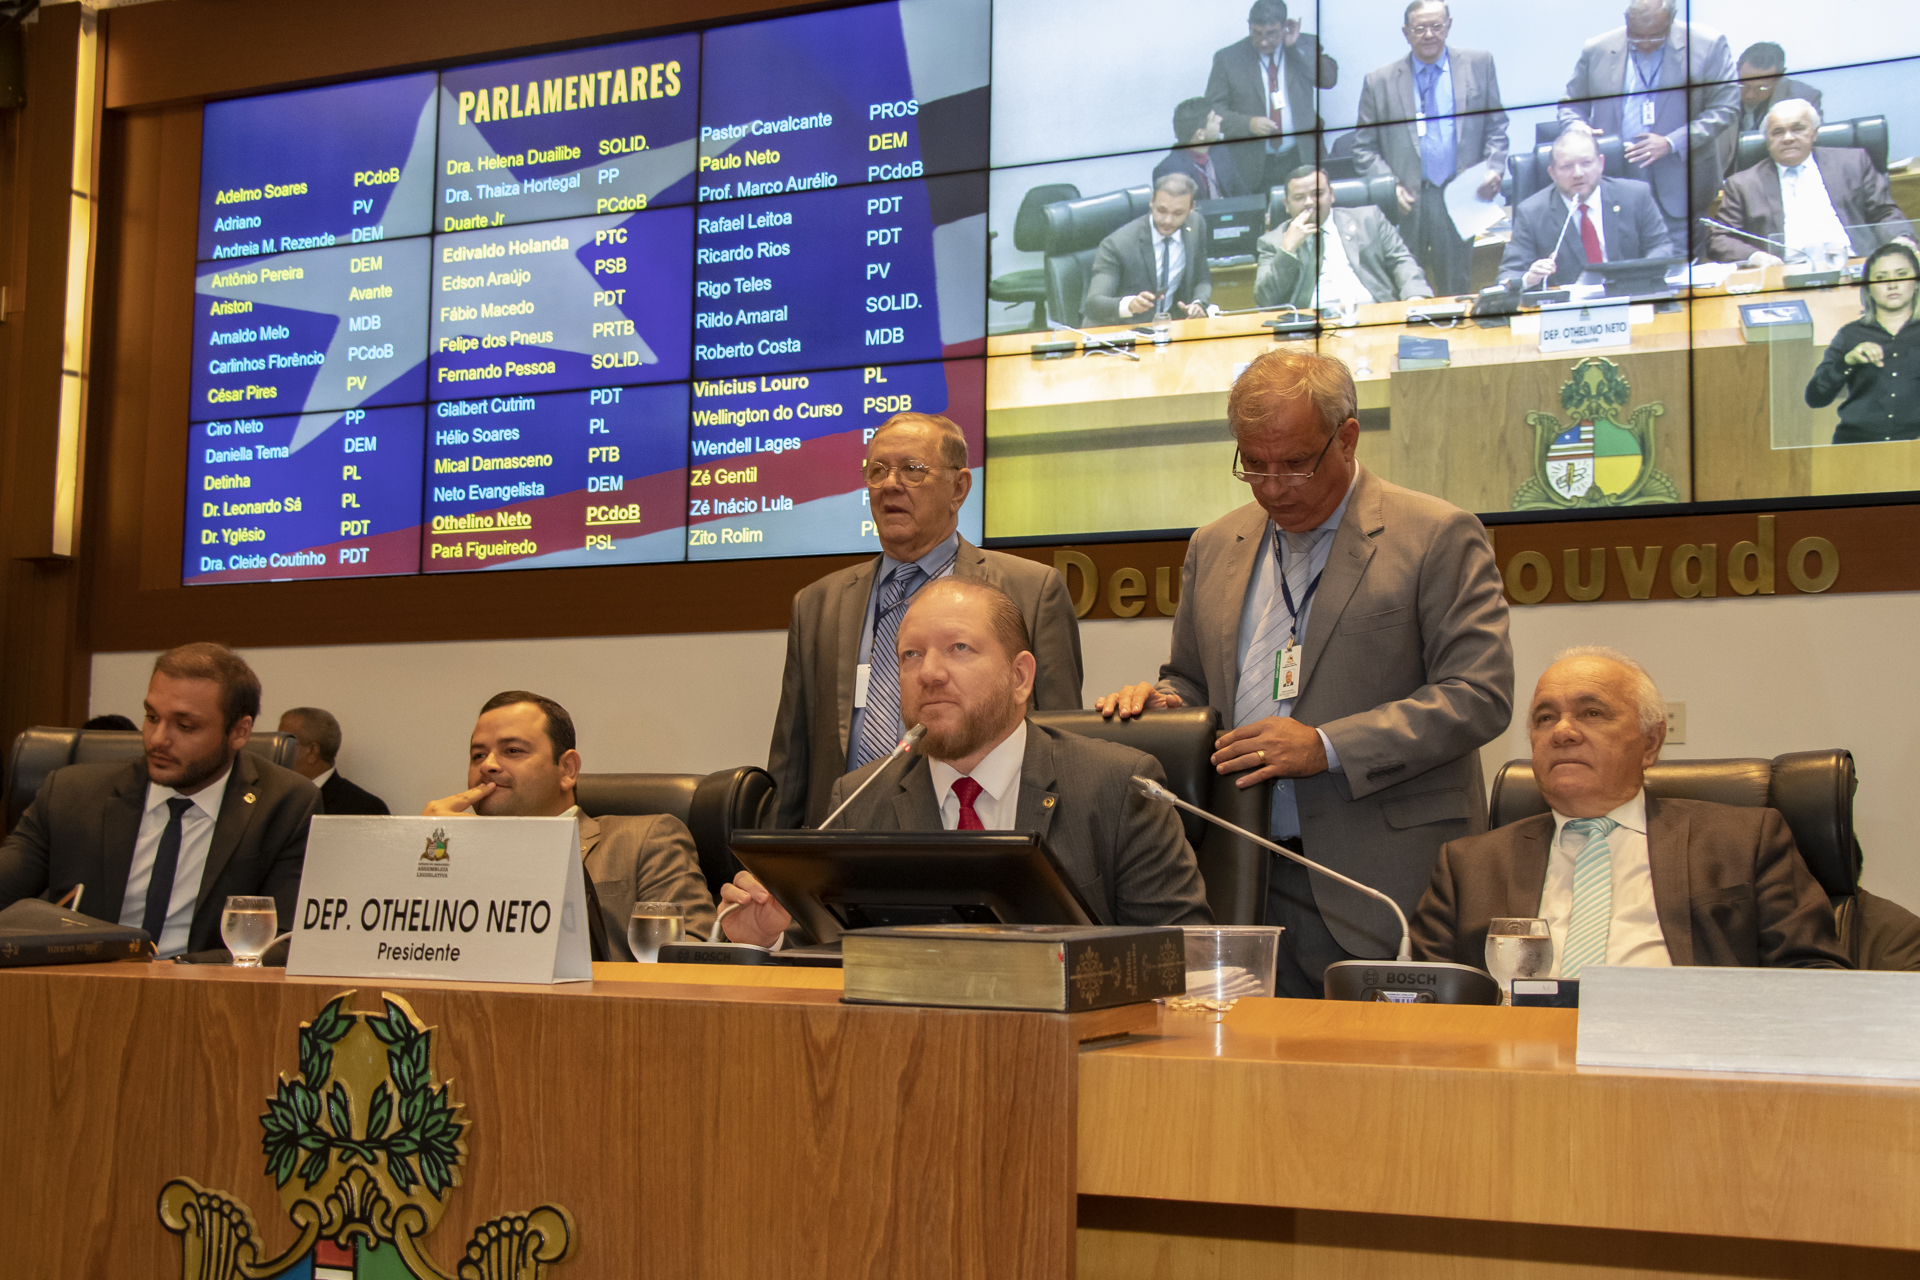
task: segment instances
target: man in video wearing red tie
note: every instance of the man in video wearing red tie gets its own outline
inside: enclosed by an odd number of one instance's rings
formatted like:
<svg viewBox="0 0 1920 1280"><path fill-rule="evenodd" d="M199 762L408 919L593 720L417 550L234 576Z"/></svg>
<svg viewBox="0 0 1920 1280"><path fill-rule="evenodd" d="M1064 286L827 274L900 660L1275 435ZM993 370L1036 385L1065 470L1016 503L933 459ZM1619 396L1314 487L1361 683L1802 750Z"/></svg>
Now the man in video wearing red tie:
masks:
<svg viewBox="0 0 1920 1280"><path fill-rule="evenodd" d="M1129 782L1135 774L1164 782L1165 772L1152 756L1119 745L1045 728L1026 719L1036 665L1020 610L1005 594L984 583L949 577L929 584L916 595L899 627L897 645L904 719L928 729L919 750L871 764L837 781L830 800L835 808L877 770L882 773L835 822L836 829L870 831L999 830L1038 831L1100 924L1136 926L1211 924L1203 880L1174 809L1143 797ZM748 871L721 890L723 902L744 904L723 922L728 939L770 945L790 924L788 915Z"/></svg>
<svg viewBox="0 0 1920 1280"><path fill-rule="evenodd" d="M1507 284L1518 278L1527 290L1566 285L1578 280L1589 264L1666 257L1673 253L1665 223L1645 182L1605 177L1594 134L1589 127L1577 121L1568 123L1552 146L1548 170L1552 185L1524 199L1513 214L1513 235L1501 262L1500 277Z"/></svg>

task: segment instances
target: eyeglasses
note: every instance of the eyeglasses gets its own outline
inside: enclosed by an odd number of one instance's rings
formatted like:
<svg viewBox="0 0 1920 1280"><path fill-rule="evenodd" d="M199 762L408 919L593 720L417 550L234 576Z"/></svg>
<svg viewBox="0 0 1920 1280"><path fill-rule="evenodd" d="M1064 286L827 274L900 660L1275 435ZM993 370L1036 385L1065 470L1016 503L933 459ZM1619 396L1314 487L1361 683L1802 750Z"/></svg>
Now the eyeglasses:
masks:
<svg viewBox="0 0 1920 1280"><path fill-rule="evenodd" d="M1450 19L1437 22L1432 22L1408 25L1407 30L1412 36L1423 37L1445 34L1450 26Z"/></svg>
<svg viewBox="0 0 1920 1280"><path fill-rule="evenodd" d="M890 476L897 474L903 486L917 488L927 484L935 473L952 468L930 466L917 460L910 460L897 466L875 461L869 461L862 464L862 473L866 488L876 490L885 486Z"/></svg>
<svg viewBox="0 0 1920 1280"><path fill-rule="evenodd" d="M1323 447L1322 453L1316 459L1312 470L1305 472L1270 472L1245 470L1241 465L1240 449L1236 446L1232 473L1236 479L1249 483L1265 480L1277 481L1285 485L1296 486L1304 485L1316 475L1338 432L1334 432Z"/></svg>

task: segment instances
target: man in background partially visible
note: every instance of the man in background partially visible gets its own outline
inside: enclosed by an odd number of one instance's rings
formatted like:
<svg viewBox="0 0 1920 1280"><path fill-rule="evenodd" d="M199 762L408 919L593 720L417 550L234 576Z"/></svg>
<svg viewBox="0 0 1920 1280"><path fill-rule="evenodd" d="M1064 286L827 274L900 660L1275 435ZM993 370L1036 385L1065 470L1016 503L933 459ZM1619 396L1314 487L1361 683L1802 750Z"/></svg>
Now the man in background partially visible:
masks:
<svg viewBox="0 0 1920 1280"><path fill-rule="evenodd" d="M391 812L382 799L346 779L337 771L336 762L343 737L337 718L320 708L300 707L284 712L279 721L278 731L293 736L298 747L292 768L320 788L323 813L344 816L385 816Z"/></svg>

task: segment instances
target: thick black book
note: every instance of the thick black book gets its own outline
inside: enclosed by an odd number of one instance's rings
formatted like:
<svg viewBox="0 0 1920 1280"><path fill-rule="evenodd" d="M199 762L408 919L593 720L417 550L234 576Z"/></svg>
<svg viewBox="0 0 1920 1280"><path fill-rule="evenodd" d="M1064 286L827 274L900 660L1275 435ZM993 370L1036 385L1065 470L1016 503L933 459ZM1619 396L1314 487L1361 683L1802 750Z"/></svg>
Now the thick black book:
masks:
<svg viewBox="0 0 1920 1280"><path fill-rule="evenodd" d="M102 921L38 899L26 899L0 910L0 968L97 962L152 957L152 944L145 930Z"/></svg>
<svg viewBox="0 0 1920 1280"><path fill-rule="evenodd" d="M849 1002L1079 1012L1135 1003L1185 993L1186 963L1182 929L1036 925L954 924L852 930L843 935L844 999Z"/></svg>

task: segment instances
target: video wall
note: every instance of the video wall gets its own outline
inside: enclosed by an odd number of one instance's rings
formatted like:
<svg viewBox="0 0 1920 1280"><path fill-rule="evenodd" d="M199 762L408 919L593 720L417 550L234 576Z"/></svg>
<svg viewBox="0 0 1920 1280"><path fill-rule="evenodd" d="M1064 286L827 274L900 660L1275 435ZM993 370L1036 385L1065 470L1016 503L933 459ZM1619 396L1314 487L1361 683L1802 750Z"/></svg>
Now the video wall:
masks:
<svg viewBox="0 0 1920 1280"><path fill-rule="evenodd" d="M1122 536L1192 529L1248 499L1231 474L1225 395L1239 369L1275 344L1305 344L1342 357L1356 375L1366 466L1484 514L1920 489L1920 411L1897 401L1900 253L1880 247L1910 243L1908 150L1920 127L1899 79L1920 70L1920 43L1891 18L1812 29L1781 0L1622 7L1619 1L1306 4L1208 0L1174 22L1141 0L1018 6L986 0L895 0L662 37L210 104L205 108L184 579L188 584L877 550L859 467L871 429L904 408L948 415L967 433L975 479L961 531L976 541Z"/></svg>

